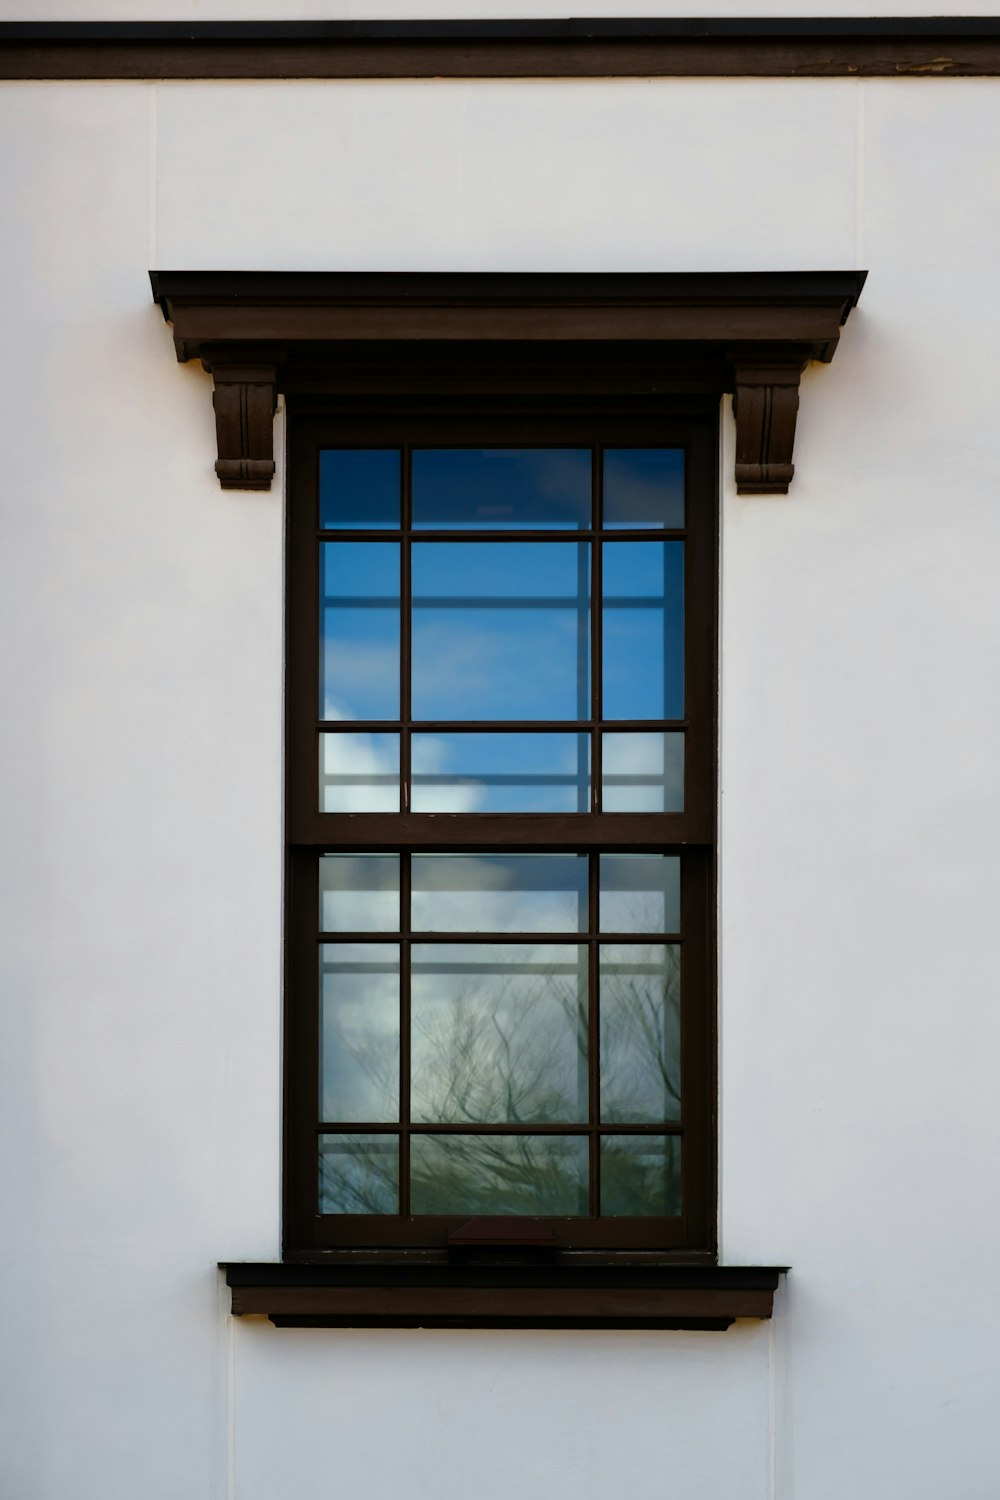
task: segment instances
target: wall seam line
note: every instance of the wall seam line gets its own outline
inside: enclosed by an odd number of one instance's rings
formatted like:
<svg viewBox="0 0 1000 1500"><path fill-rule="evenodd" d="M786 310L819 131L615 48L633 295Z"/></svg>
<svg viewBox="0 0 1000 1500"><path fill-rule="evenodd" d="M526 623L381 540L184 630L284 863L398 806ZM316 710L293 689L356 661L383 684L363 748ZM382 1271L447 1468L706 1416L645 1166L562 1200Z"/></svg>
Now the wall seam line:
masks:
<svg viewBox="0 0 1000 1500"><path fill-rule="evenodd" d="M148 128L149 148L147 222L148 269L155 269L157 265L157 210L158 188L158 87L150 84L149 93L149 111Z"/></svg>
<svg viewBox="0 0 1000 1500"><path fill-rule="evenodd" d="M865 162L865 83L858 79L856 83L857 94L855 132L855 268L863 269L864 257Z"/></svg>
<svg viewBox="0 0 1000 1500"><path fill-rule="evenodd" d="M235 1408L234 1385L235 1345L234 1317L227 1310L226 1408L226 1500L235 1500Z"/></svg>

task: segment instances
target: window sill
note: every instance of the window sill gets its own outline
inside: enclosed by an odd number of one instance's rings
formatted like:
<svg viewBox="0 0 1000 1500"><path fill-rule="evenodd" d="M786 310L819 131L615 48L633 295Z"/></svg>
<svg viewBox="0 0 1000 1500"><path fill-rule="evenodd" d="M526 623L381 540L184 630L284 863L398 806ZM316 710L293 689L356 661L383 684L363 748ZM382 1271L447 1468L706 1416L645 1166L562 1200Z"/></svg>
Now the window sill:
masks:
<svg viewBox="0 0 1000 1500"><path fill-rule="evenodd" d="M622 1260L540 1266L381 1262L321 1264L273 1263L220 1263L232 1292L232 1312L234 1316L264 1315L277 1327L571 1328L725 1330L738 1318L767 1319L772 1315L774 1292L785 1267L743 1267L655 1262L641 1256L625 1256Z"/></svg>

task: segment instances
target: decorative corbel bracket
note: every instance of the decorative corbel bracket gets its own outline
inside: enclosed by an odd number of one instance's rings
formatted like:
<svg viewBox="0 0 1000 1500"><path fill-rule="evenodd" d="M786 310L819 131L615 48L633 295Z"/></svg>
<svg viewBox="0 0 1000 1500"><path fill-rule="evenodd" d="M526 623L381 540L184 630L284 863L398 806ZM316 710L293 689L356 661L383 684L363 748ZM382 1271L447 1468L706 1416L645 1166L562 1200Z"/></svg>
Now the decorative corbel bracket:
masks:
<svg viewBox="0 0 1000 1500"><path fill-rule="evenodd" d="M215 469L223 489L269 490L275 470L273 451L273 421L277 398L277 362L250 362L247 352L235 359L206 348L201 351L203 367L214 376L213 404L216 422L218 453Z"/></svg>
<svg viewBox="0 0 1000 1500"><path fill-rule="evenodd" d="M274 472L272 424L277 392L353 400L367 389L424 399L429 393L466 398L471 384L482 397L522 395L527 377L533 390L542 389L535 365L545 365L545 395L638 397L720 399L725 392L734 392L737 489L743 495L787 493L794 471L792 460L800 374L810 360L830 361L866 278L865 271L690 273L324 273L151 271L152 291L173 331L178 360L200 359L214 377L219 479L224 488L268 489Z"/></svg>
<svg viewBox="0 0 1000 1500"><path fill-rule="evenodd" d="M799 398L800 376L809 358L806 352L791 353L782 362L767 354L757 360L748 360L744 354L734 360L733 408L736 425L735 481L739 495L787 494L794 472L792 459Z"/></svg>

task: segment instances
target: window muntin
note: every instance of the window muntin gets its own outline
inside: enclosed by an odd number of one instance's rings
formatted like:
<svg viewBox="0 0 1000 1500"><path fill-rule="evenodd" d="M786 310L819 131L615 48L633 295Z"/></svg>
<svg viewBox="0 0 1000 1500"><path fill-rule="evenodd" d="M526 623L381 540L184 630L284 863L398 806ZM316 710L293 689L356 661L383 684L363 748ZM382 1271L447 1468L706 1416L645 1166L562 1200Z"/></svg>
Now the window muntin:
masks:
<svg viewBox="0 0 1000 1500"><path fill-rule="evenodd" d="M577 1247L706 1248L711 1238L710 852L714 775L714 423L572 419L362 419L296 421L291 432L296 493L291 516L289 626L290 934L287 1247L443 1245L448 1231L476 1212L552 1214L560 1243ZM573 675L565 718L475 719L484 709L453 698L455 718L418 719L414 647L420 611L514 616L526 603L574 624L574 650L562 653L563 676ZM508 1094L528 1093L514 1120L500 1119L487 1093L465 1098L466 1119L449 1118L428 1035L451 1036L456 983L481 985L476 1005L488 1016L500 948L517 980L492 1008L527 1006L540 983L538 948L547 949L560 998L549 1005L555 1065L542 1105L530 1105L529 1045L506 1083ZM326 634L324 612L344 605L383 623L398 602L398 715L325 718L351 632ZM560 514L531 483L502 518L495 487L488 518L474 513L458 482L416 516L415 492L422 454L446 453L454 475L470 453L538 475L551 448L578 487ZM538 891L505 915L476 910L468 860L496 859L508 877L517 860L541 862L559 857L587 868L585 901L568 927ZM600 868L605 865L603 905L615 901L615 856L644 853L677 866L671 894L645 892L643 919L602 912ZM507 586L484 608L481 581L467 589L450 559L487 558L504 546L532 561L575 555L574 595L542 568L506 569ZM328 600L325 547L350 544L395 549L390 589L369 587L360 568L341 599ZM601 662L606 634L614 651L630 630L644 645L656 681L625 689ZM349 498L340 461L338 502L329 496L330 453L360 453L354 476L376 455L378 503ZM315 920L326 860L362 859L340 882L341 915ZM645 930L651 900L676 909L673 933ZM643 544L637 568L604 567L610 549ZM443 578L443 593L420 587L420 547ZM399 524L391 524L386 473L398 474ZM449 898L446 871L459 859L465 875ZM615 703L643 692L645 719ZM590 471L590 509L579 510L579 478ZM391 634L368 627L362 643L384 648ZM651 648L647 622L659 612L667 623ZM399 926L382 928L394 897L399 886ZM310 761L321 786L320 808L308 793ZM340 1075L348 1112L329 1118L337 1103ZM566 1021L586 987L583 1020ZM661 570L651 590L649 557ZM374 997L357 1020L362 992ZM660 486L652 501L647 467ZM520 1185L508 1156L522 1162ZM472 897L464 917L454 903Z"/></svg>
<svg viewBox="0 0 1000 1500"><path fill-rule="evenodd" d="M387 812L394 809L425 813L680 812L684 806L686 533L684 527L683 450L674 447L321 449L319 457L321 812ZM387 516L400 517L389 532Z"/></svg>
<svg viewBox="0 0 1000 1500"><path fill-rule="evenodd" d="M684 969L680 855L648 853L417 855L394 856L321 855L319 921L334 924L320 931L319 1193L325 1214L352 1213L364 1150L358 1139L391 1138L398 1160L390 1160L384 1139L370 1149L367 1171L380 1174L377 1196L391 1214L430 1214L432 1203L466 1203L447 1212L679 1215L679 1165L684 1121L681 1075L681 995ZM397 919L378 934L371 927L392 917ZM363 927L347 930L348 913Z"/></svg>

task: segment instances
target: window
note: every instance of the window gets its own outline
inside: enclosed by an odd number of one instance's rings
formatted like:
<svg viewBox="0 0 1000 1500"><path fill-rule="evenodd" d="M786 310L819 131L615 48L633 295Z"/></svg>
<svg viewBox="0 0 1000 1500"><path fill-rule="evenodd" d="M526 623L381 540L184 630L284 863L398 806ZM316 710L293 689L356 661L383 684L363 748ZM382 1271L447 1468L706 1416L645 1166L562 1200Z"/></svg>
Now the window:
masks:
<svg viewBox="0 0 1000 1500"><path fill-rule="evenodd" d="M865 271L633 274L184 272L149 273L181 362L198 359L213 378L218 480L224 489L269 489L274 474L273 415L280 394L288 412L286 1081L283 1263L226 1265L234 1313L265 1313L278 1325L726 1328L736 1317L769 1317L781 1267L723 1267L715 1263L713 934L715 806L716 447L720 397L733 393L735 490L742 495L789 493L800 375L810 360L831 361ZM481 1259L497 1223L521 1234L520 1265ZM439 667L464 652L480 668L458 689ZM683 453L683 513L656 508L679 495Z"/></svg>
<svg viewBox="0 0 1000 1500"><path fill-rule="evenodd" d="M445 1252L450 1236L476 1216L530 1216L561 1250L713 1251L714 1055L711 932L713 893L716 509L714 410L675 412L661 399L614 409L555 410L543 401L423 411L358 408L342 417L293 410L290 422L288 633L288 956L286 1106L286 1250L294 1255L342 1247Z"/></svg>

